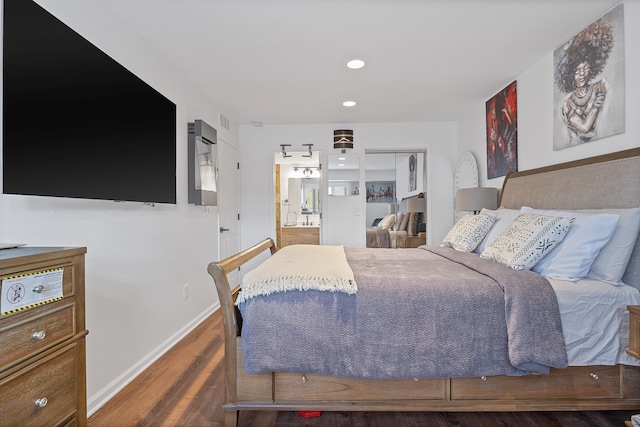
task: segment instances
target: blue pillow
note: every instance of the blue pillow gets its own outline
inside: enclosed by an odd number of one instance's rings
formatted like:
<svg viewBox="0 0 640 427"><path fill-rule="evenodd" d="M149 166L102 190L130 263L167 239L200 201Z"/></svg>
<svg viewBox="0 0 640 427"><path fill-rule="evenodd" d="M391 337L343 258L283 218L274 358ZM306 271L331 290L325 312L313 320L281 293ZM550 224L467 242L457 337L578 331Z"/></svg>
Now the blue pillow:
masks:
<svg viewBox="0 0 640 427"><path fill-rule="evenodd" d="M532 270L544 276L559 280L576 281L587 276L592 265L603 247L608 243L616 229L620 216L615 214L603 213L585 213L578 211L546 210L523 207L520 212L553 216L574 217L572 225L564 239L548 254L535 265Z"/></svg>

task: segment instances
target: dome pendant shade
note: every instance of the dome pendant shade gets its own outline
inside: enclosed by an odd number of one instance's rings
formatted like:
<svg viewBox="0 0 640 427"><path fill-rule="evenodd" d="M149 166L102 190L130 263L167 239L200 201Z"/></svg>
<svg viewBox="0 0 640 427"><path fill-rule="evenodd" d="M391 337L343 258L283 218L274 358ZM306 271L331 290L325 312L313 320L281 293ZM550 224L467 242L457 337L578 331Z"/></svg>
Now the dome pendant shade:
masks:
<svg viewBox="0 0 640 427"><path fill-rule="evenodd" d="M353 149L353 130L334 130L334 149Z"/></svg>

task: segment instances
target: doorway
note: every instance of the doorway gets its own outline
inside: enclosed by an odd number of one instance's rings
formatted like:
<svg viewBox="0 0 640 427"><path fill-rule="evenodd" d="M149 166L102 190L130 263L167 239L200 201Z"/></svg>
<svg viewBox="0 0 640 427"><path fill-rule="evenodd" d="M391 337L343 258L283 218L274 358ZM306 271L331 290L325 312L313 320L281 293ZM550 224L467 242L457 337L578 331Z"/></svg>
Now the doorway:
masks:
<svg viewBox="0 0 640 427"><path fill-rule="evenodd" d="M322 179L321 152L308 150L303 152L279 152L274 154L275 178L275 227L276 243L279 248L296 243L320 244L322 210L321 195L320 191Z"/></svg>
<svg viewBox="0 0 640 427"><path fill-rule="evenodd" d="M238 191L239 181L238 156L237 149L220 137L217 144L219 157L218 162L219 181L226 183L218 188L219 205L218 209L219 227L219 259L224 259L238 252L239 232L239 200ZM240 279L238 269L228 273L229 282L234 285L240 283Z"/></svg>

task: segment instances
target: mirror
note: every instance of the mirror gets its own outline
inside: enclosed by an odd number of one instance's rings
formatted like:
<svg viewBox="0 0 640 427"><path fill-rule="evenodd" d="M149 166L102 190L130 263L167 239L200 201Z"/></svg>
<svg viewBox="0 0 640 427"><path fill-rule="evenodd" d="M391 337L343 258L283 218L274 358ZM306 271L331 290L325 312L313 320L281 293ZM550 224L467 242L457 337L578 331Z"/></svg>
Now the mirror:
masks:
<svg viewBox="0 0 640 427"><path fill-rule="evenodd" d="M366 204L366 221L367 227L373 226L376 220L383 218L387 215L397 212L397 206L399 202L398 193L396 190L397 178L397 160L395 152L386 152L376 153L366 153L365 158Z"/></svg>
<svg viewBox="0 0 640 427"><path fill-rule="evenodd" d="M365 156L365 181L367 194L366 211L366 222L368 227L373 225L376 220L392 213L407 211L407 207L401 203L403 199L414 197L426 191L426 153L418 151L366 151Z"/></svg>
<svg viewBox="0 0 640 427"><path fill-rule="evenodd" d="M328 157L328 196L357 196L360 194L359 183L359 154L350 154L342 153L340 154L330 154Z"/></svg>
<svg viewBox="0 0 640 427"><path fill-rule="evenodd" d="M288 200L290 208L288 212L294 212L298 215L315 214L319 213L319 178L288 178Z"/></svg>

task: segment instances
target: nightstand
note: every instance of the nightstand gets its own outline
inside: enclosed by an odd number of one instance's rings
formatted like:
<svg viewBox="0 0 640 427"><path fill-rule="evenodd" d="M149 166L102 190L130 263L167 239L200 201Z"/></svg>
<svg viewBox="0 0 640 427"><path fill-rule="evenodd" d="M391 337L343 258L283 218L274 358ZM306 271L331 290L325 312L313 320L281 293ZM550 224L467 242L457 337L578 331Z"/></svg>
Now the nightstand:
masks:
<svg viewBox="0 0 640 427"><path fill-rule="evenodd" d="M417 248L418 246L426 244L426 235L424 236L397 236L397 248Z"/></svg>
<svg viewBox="0 0 640 427"><path fill-rule="evenodd" d="M632 356L636 358L640 359L640 305L628 305L627 308L629 312L629 346L626 352ZM632 427L632 421L625 421L625 425L628 427Z"/></svg>
<svg viewBox="0 0 640 427"><path fill-rule="evenodd" d="M640 359L640 305L628 305L627 308L629 312L629 346L627 350L626 349L627 353L639 359Z"/></svg>

